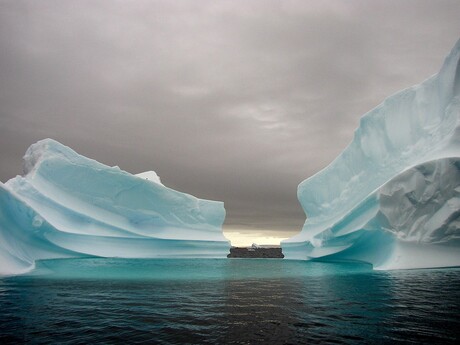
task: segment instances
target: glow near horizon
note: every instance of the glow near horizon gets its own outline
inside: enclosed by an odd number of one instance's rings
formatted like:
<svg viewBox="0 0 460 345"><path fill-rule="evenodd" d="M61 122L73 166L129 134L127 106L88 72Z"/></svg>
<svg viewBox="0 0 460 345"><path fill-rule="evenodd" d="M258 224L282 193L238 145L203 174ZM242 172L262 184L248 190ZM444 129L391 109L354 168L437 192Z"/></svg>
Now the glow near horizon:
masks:
<svg viewBox="0 0 460 345"><path fill-rule="evenodd" d="M269 231L269 235L262 232L261 231L227 230L224 229L223 233L226 238L230 241L232 246L249 246L255 243L259 245L280 245L280 241L284 240L298 233L299 232L291 233L286 233L281 236L277 236L275 232Z"/></svg>

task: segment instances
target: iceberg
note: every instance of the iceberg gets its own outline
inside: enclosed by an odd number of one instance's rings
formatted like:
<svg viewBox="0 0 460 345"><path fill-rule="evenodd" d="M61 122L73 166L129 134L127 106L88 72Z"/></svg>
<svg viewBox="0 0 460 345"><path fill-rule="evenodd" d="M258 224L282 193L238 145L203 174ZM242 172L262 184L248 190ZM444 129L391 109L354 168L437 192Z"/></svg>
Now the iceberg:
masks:
<svg viewBox="0 0 460 345"><path fill-rule="evenodd" d="M336 261L358 261L372 264L375 269L403 269L460 266L460 39L445 60L438 74L420 84L396 93L362 117L352 141L331 164L318 173L304 181L298 187L298 198L307 216L303 229L299 234L282 242L283 253L287 259Z"/></svg>
<svg viewBox="0 0 460 345"><path fill-rule="evenodd" d="M71 149L51 139L45 139L30 146L24 157L24 175L15 177L4 183L0 183L0 275L12 275L27 272L34 268L35 261L43 259L88 257L157 258L225 258L230 248L230 242L223 236L222 227L225 217L223 202L205 200L165 187L156 173L151 171L135 176L116 167L110 167L80 155Z"/></svg>

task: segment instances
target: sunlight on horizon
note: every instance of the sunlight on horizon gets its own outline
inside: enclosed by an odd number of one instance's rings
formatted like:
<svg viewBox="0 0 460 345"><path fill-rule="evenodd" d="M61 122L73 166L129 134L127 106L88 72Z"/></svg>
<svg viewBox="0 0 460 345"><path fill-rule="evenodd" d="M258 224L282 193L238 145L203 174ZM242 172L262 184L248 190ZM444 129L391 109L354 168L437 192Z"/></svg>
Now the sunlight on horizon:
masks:
<svg viewBox="0 0 460 345"><path fill-rule="evenodd" d="M224 229L223 235L230 241L232 246L243 247L250 246L254 243L260 245L273 245L279 246L281 241L289 238L293 236L299 232L291 233L287 233L280 236L273 234L268 235L260 231L225 231Z"/></svg>

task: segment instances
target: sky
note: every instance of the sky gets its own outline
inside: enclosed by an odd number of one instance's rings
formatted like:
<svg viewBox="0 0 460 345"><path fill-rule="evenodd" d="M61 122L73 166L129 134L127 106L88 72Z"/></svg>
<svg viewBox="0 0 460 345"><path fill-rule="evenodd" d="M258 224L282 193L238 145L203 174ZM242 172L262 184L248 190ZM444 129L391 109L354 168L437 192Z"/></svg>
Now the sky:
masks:
<svg viewBox="0 0 460 345"><path fill-rule="evenodd" d="M296 191L299 183L328 165L350 142L360 117L395 92L421 82L439 70L443 60L460 36L460 2L439 0L329 1L252 1L94 0L83 1L47 0L0 0L0 182L22 173L22 158L28 146L41 139L50 137L86 156L133 173L155 170L168 187L206 199L224 201L227 215L223 230L234 244L273 243L299 232L306 217L297 200Z"/></svg>

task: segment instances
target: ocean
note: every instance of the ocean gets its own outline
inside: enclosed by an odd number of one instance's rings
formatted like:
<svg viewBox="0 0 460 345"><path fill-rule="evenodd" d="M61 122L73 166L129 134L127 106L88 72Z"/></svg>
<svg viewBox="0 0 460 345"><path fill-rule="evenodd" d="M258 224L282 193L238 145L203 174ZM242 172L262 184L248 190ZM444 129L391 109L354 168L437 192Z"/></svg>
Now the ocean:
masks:
<svg viewBox="0 0 460 345"><path fill-rule="evenodd" d="M460 337L460 269L439 269L388 271L373 271L369 265L357 264L309 262L272 259L118 259L87 258L81 259L49 260L38 262L36 270L27 275L0 278L0 344L137 344L395 344L457 344Z"/></svg>

